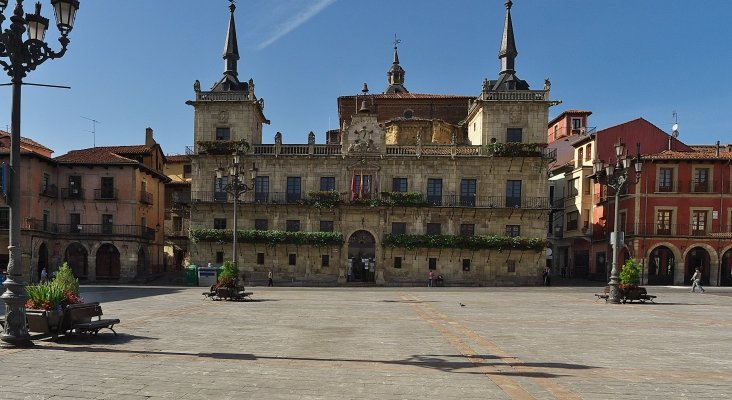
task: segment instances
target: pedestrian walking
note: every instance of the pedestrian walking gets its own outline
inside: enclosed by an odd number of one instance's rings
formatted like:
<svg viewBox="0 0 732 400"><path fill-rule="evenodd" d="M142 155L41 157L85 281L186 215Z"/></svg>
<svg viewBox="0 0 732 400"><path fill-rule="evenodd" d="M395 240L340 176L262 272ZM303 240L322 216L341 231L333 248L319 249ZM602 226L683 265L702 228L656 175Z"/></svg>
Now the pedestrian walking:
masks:
<svg viewBox="0 0 732 400"><path fill-rule="evenodd" d="M428 287L432 287L433 285L433 281L434 275L432 270L431 269L428 273Z"/></svg>
<svg viewBox="0 0 732 400"><path fill-rule="evenodd" d="M270 270L268 273L268 287L273 287L273 272Z"/></svg>
<svg viewBox="0 0 732 400"><path fill-rule="evenodd" d="M691 279L692 280L692 284L691 291L689 292L694 292L697 287L699 288L701 293L704 293L705 291L701 284L702 275L699 269L700 268L696 268L694 273Z"/></svg>
<svg viewBox="0 0 732 400"><path fill-rule="evenodd" d="M546 286L550 286L550 270L549 268L545 268L542 275L543 277L543 284Z"/></svg>
<svg viewBox="0 0 732 400"><path fill-rule="evenodd" d="M48 275L46 267L44 267L41 272L40 278L41 282L46 282L48 279Z"/></svg>

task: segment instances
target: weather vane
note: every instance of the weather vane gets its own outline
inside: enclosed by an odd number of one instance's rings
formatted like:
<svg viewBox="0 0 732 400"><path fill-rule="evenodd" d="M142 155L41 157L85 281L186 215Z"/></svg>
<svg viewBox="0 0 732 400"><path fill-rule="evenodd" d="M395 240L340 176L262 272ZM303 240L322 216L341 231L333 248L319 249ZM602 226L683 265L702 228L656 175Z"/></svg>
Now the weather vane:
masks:
<svg viewBox="0 0 732 400"><path fill-rule="evenodd" d="M393 44L394 42L395 49L397 48L398 44L402 43L401 42L401 39L398 38L395 32L395 38Z"/></svg>

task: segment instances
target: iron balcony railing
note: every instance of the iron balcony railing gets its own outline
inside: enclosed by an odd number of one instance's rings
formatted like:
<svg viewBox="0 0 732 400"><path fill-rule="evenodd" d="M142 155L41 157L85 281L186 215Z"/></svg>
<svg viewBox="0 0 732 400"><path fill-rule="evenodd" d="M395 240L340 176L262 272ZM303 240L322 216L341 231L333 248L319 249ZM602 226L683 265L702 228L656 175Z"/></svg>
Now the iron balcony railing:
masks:
<svg viewBox="0 0 732 400"><path fill-rule="evenodd" d="M144 204L152 205L153 203L153 196L151 193L144 191L140 191L140 202Z"/></svg>
<svg viewBox="0 0 732 400"><path fill-rule="evenodd" d="M97 200L117 200L118 198L118 190L116 189L94 189L94 199Z"/></svg>
<svg viewBox="0 0 732 400"><path fill-rule="evenodd" d="M358 194L342 193L339 196L339 203L346 205L361 205L372 201L371 205L396 206L418 206L484 208L544 209L550 209L552 205L547 197L527 197L453 195L423 195L413 203L401 203L393 201L390 197L376 193L359 196ZM243 203L276 204L307 204L321 199L311 198L305 194L301 193L271 192L247 192L239 197L239 201ZM195 191L191 194L193 202L233 203L233 195L226 192L202 191Z"/></svg>
<svg viewBox="0 0 732 400"><path fill-rule="evenodd" d="M681 181L676 180L672 181L656 181L652 183L653 190L657 193L678 193L717 194L722 193L721 183L717 181L698 181L694 180L686 181ZM725 192L730 192L729 185Z"/></svg>
<svg viewBox="0 0 732 400"><path fill-rule="evenodd" d="M48 185L43 185L42 183L40 190L40 195L54 198L58 197L58 187L55 185L50 184Z"/></svg>
<svg viewBox="0 0 732 400"><path fill-rule="evenodd" d="M42 219L31 218L27 218L23 227L26 229L34 230L49 233L57 233L58 229L57 224L42 220Z"/></svg>
<svg viewBox="0 0 732 400"><path fill-rule="evenodd" d="M55 233L70 235L90 235L97 236L101 235L137 237L149 240L155 239L155 229L140 225L126 225L104 224L58 224Z"/></svg>
<svg viewBox="0 0 732 400"><path fill-rule="evenodd" d="M722 238L732 239L732 226L718 226L718 224L693 224L647 223L629 223L620 227L626 236L666 237L699 237ZM610 227L605 233L612 231L612 227Z"/></svg>
<svg viewBox="0 0 732 400"><path fill-rule="evenodd" d="M74 199L83 200L84 198L84 190L80 188L62 188L61 191L61 198L66 199Z"/></svg>

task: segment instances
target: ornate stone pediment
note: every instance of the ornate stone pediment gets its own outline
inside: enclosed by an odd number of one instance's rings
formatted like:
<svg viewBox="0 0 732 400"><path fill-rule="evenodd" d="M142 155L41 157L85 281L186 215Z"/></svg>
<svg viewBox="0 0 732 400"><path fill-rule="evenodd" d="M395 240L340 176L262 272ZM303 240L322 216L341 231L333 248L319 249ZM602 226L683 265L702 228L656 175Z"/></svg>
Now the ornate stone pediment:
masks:
<svg viewBox="0 0 732 400"><path fill-rule="evenodd" d="M349 153L371 153L380 152L384 145L385 131L384 127L377 122L376 116L370 115L357 115L353 117L351 125L347 129L346 141L348 139L348 146L347 148Z"/></svg>

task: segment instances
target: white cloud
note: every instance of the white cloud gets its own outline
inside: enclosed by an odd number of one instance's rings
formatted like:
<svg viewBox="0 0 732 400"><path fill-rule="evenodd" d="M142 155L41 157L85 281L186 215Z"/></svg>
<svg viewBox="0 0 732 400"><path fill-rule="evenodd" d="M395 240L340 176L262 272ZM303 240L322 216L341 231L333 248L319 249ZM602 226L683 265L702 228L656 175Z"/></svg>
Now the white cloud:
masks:
<svg viewBox="0 0 732 400"><path fill-rule="evenodd" d="M314 0L311 2L297 2L301 4L304 3L305 7L296 11L294 15L290 15L285 21L276 25L273 33L258 46L258 49L264 49L312 18L337 0Z"/></svg>

